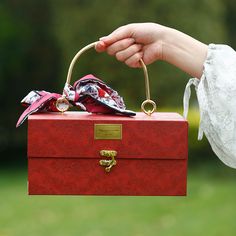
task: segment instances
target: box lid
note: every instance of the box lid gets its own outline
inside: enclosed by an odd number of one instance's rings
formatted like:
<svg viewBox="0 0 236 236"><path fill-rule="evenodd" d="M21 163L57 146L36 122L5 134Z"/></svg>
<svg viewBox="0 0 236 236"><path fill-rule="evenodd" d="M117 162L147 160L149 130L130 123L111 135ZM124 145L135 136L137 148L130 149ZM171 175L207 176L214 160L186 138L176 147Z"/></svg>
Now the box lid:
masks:
<svg viewBox="0 0 236 236"><path fill-rule="evenodd" d="M163 113L157 112L150 116L139 112L135 117L127 117L111 115L103 115L91 114L84 112L67 112L63 114L59 113L42 113L29 116L28 123L28 157L33 158L37 157L44 158L100 158L100 150L117 150L117 158L134 158L167 159L186 159L188 154L188 123L183 117L176 113ZM106 130L108 126L112 127L112 135ZM99 128L94 128L98 125ZM99 133L101 130L102 134Z"/></svg>

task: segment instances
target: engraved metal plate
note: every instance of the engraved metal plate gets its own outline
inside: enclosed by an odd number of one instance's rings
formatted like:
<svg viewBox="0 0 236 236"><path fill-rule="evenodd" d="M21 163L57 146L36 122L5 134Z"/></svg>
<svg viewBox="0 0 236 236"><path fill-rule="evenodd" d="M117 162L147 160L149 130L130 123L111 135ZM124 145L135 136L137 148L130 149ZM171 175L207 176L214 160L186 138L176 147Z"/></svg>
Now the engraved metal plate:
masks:
<svg viewBox="0 0 236 236"><path fill-rule="evenodd" d="M122 124L94 124L94 139L122 139Z"/></svg>

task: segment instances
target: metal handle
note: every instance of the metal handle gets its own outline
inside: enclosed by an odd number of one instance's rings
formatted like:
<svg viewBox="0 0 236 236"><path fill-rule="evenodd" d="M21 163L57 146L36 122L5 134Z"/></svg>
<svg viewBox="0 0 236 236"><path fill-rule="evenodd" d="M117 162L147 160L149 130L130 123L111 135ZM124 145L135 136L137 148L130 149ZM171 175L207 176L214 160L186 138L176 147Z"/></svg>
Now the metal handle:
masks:
<svg viewBox="0 0 236 236"><path fill-rule="evenodd" d="M80 50L78 52L74 57L70 64L69 69L67 75L66 83L69 84L70 84L72 73L74 66L74 65L78 59L83 53L91 48L94 48L98 42L99 41L95 42L94 42L86 46Z"/></svg>
<svg viewBox="0 0 236 236"><path fill-rule="evenodd" d="M150 115L156 110L156 106L155 102L150 99L150 95L149 78L146 66L142 59L140 59L140 62L143 69L145 81L146 99L142 104L141 107L142 110L145 114ZM70 64L69 69L67 75L66 84L70 84L73 70L75 64L79 57L86 51L90 49L95 47L98 42L99 41L96 41L84 47L80 50L78 52L74 57ZM68 110L69 106L69 102L68 102L64 93L64 91L62 97L57 100L56 105L59 111L65 112L64 111ZM148 110L144 107L148 104L152 106L152 110Z"/></svg>
<svg viewBox="0 0 236 236"><path fill-rule="evenodd" d="M150 116L156 109L156 103L152 100L150 98L150 93L149 78L147 68L145 64L141 58L140 61L140 62L142 66L144 74L145 82L146 98L146 100L141 104L141 108L144 113ZM148 104L152 106L152 109L150 110L146 110L145 105L147 105Z"/></svg>

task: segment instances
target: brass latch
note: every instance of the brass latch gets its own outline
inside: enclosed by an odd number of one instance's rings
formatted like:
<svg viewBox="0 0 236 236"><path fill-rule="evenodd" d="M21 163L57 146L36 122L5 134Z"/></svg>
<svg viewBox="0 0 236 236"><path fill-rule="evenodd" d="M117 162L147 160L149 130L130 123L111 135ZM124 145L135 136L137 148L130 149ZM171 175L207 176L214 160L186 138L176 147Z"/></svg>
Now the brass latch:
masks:
<svg viewBox="0 0 236 236"><path fill-rule="evenodd" d="M103 159L99 161L100 165L105 167L105 171L108 172L110 172L112 167L117 164L117 160L116 162L115 157L117 155L117 151L113 150L101 150L100 153L101 156L111 158L110 160L104 159Z"/></svg>

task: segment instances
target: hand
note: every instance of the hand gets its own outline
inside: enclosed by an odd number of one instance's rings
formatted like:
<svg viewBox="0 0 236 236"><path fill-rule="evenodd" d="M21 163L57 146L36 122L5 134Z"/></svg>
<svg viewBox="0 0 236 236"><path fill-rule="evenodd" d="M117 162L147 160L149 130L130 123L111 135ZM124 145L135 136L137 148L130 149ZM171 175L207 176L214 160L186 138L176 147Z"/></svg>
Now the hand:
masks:
<svg viewBox="0 0 236 236"><path fill-rule="evenodd" d="M203 70L203 65L207 55L207 46L199 41L177 30L153 23L140 23L136 24L128 24L117 29L107 36L100 39L96 46L96 51L101 52L105 51L110 55L114 55L120 61L124 62L131 67L141 67L139 60L141 57L146 65L147 65L157 60L163 60L174 65L194 77L199 78L201 77Z"/></svg>
<svg viewBox="0 0 236 236"><path fill-rule="evenodd" d="M99 52L107 51L108 54L116 57L120 61L125 62L128 66L133 67L141 67L139 60L142 58L145 64L149 64L163 57L162 52L162 40L165 34L166 27L153 23L141 23L139 24L131 24L123 26L119 28L114 31L109 35L101 38L99 42L96 46L96 50Z"/></svg>

